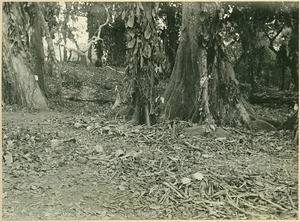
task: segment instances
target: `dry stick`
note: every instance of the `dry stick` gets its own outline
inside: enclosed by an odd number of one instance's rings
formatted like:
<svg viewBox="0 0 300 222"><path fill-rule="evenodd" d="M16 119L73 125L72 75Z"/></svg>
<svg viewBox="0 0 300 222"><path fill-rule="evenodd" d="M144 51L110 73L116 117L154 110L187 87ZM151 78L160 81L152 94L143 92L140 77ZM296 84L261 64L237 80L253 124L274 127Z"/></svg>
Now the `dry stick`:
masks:
<svg viewBox="0 0 300 222"><path fill-rule="evenodd" d="M232 128L222 127L226 130L231 130L241 135L243 135L243 133L235 129Z"/></svg>
<svg viewBox="0 0 300 222"><path fill-rule="evenodd" d="M173 122L172 131L172 135L175 139L175 133L176 131L175 126L176 128L175 119Z"/></svg>
<svg viewBox="0 0 300 222"><path fill-rule="evenodd" d="M34 203L28 206L33 207L34 207L38 205L42 205L44 203L40 202L35 202L37 203Z"/></svg>
<svg viewBox="0 0 300 222"><path fill-rule="evenodd" d="M109 178L108 182L112 180L117 174L119 171L119 169L117 169L111 177L112 178Z"/></svg>
<svg viewBox="0 0 300 222"><path fill-rule="evenodd" d="M177 188L170 184L166 182L163 182L164 185L171 189L181 198L188 197L183 193L181 193Z"/></svg>
<svg viewBox="0 0 300 222"><path fill-rule="evenodd" d="M239 130L233 129L235 128L221 127L226 130L230 130L235 132L241 135L246 134L248 134L254 136L261 136L265 134L261 134L257 133L257 134L243 130L237 131Z"/></svg>
<svg viewBox="0 0 300 222"><path fill-rule="evenodd" d="M286 193L291 204L294 209L296 208L293 201L292 200L291 196L289 194L287 189L286 192Z"/></svg>
<svg viewBox="0 0 300 222"><path fill-rule="evenodd" d="M261 199L271 204L279 209L286 211L288 210L285 208L284 208L278 204L275 203L267 199L266 199L261 195L259 195Z"/></svg>
<svg viewBox="0 0 300 222"><path fill-rule="evenodd" d="M248 212L240 208L234 204L230 201L229 200L225 200L225 202L226 202L230 205L235 208L242 213L257 217L260 217L262 215L251 213L252 212Z"/></svg>
<svg viewBox="0 0 300 222"><path fill-rule="evenodd" d="M208 206L204 203L202 203L201 206L202 206L208 210L208 214L213 216L217 216L215 217L220 218L220 215L216 212L210 207ZM199 209L198 207L197 209Z"/></svg>
<svg viewBox="0 0 300 222"><path fill-rule="evenodd" d="M199 151L202 151L202 149L187 142L188 141L183 141L183 144L190 148L195 149Z"/></svg>
<svg viewBox="0 0 300 222"><path fill-rule="evenodd" d="M75 206L82 211L82 212L87 213L87 211L81 207L78 203L74 203Z"/></svg>
<svg viewBox="0 0 300 222"><path fill-rule="evenodd" d="M161 198L159 202L160 203L162 203L160 204L164 203L169 195L170 191L170 190L169 188L166 192Z"/></svg>
<svg viewBox="0 0 300 222"><path fill-rule="evenodd" d="M254 209L259 209L257 210L264 211L265 212L269 210L269 209L262 208L265 207L260 205L254 206L249 203L252 203L243 199L240 199L240 200L244 205Z"/></svg>
<svg viewBox="0 0 300 222"><path fill-rule="evenodd" d="M103 67L106 68L108 68L116 72L116 73L125 74L125 72L121 71L116 71L118 70L111 68L113 67L107 66Z"/></svg>

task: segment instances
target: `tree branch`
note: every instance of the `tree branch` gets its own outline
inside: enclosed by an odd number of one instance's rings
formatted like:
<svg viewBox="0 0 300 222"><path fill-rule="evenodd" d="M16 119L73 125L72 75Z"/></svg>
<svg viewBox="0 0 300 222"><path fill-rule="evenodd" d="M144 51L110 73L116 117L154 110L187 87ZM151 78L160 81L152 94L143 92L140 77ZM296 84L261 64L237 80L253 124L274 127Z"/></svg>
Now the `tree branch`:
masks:
<svg viewBox="0 0 300 222"><path fill-rule="evenodd" d="M103 5L106 11L107 17L106 22L103 24L99 26L97 37L98 39L102 39L100 37L102 27L106 26L108 24L110 16L109 17L109 12L107 7L106 7L104 3L103 4Z"/></svg>
<svg viewBox="0 0 300 222"><path fill-rule="evenodd" d="M88 40L88 44L87 49L82 52L84 52L88 51L92 45L96 43L99 40L104 40L100 37L102 28L108 24L109 22L110 17L108 9L103 2L103 5L105 9L107 16L105 23L101 24L98 29L95 33L93 37L92 38Z"/></svg>
<svg viewBox="0 0 300 222"><path fill-rule="evenodd" d="M278 31L275 35L276 36L270 37L267 32L267 31L264 30L264 32L267 37L270 41L269 47L276 55L277 53L277 52L274 47L273 44L274 41L283 30L284 26L284 24Z"/></svg>

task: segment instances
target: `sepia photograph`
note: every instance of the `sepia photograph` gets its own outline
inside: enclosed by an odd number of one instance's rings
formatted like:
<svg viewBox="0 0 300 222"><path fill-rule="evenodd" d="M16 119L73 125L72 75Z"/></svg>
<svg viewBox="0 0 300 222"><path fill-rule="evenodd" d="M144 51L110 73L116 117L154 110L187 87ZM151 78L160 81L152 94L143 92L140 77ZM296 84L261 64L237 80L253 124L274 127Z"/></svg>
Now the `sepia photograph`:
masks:
<svg viewBox="0 0 300 222"><path fill-rule="evenodd" d="M249 1L155 2L101 2L97 1L15 2L2 2L2 209L2 220L133 220L298 220L298 177L299 33L299 1L255 2Z"/></svg>

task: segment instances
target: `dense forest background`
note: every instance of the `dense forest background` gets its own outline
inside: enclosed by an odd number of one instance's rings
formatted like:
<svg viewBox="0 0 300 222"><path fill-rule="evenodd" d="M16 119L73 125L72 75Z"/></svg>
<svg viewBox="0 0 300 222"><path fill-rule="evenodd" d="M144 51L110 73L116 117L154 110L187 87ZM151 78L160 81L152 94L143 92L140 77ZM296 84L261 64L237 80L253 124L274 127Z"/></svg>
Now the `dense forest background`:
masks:
<svg viewBox="0 0 300 222"><path fill-rule="evenodd" d="M150 125L160 120L177 118L196 122L208 122L220 124L242 124L251 127L253 118L273 124L275 122L263 120L253 113L245 100L267 101L269 95L257 98L257 93L272 88L281 91L298 92L298 5L294 3L229 3L203 4L202 8L183 7L182 3L155 3L151 4L131 3L78 3L44 3L4 4L4 47L2 87L4 104L16 103L21 105L46 108L47 98L57 95L62 101L62 73L57 69L60 64L76 61L84 65L102 67L103 63L112 66L124 67L128 81L127 91L121 92L121 103L127 106L127 113L136 124L144 123ZM20 74L17 67L11 67L10 62L22 69L33 69L35 74ZM50 76L55 76L56 82L53 87L45 80ZM164 94L158 89L159 83L166 84ZM20 58L20 51L28 54L27 58ZM32 68L26 60L32 59ZM34 75L39 77L36 86ZM86 28L85 33L78 24ZM158 103L163 99L165 104ZM197 85L189 84L196 81ZM289 103L296 103L295 99Z"/></svg>

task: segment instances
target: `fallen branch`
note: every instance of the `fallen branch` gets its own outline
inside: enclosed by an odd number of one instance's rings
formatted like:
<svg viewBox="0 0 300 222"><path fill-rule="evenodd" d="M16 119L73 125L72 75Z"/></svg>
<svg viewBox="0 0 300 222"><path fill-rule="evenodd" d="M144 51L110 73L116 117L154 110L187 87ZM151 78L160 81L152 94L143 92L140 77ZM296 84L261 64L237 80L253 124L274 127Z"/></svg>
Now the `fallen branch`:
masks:
<svg viewBox="0 0 300 222"><path fill-rule="evenodd" d="M247 214L245 215L249 215L260 218L262 215L251 213L253 212L248 212L240 208L230 201L228 200L226 201L224 201L233 207L235 208L242 213Z"/></svg>
<svg viewBox="0 0 300 222"><path fill-rule="evenodd" d="M200 151L201 153L202 149L191 144L186 141L183 141L183 144L188 147L199 151Z"/></svg>
<svg viewBox="0 0 300 222"><path fill-rule="evenodd" d="M125 72L121 71L116 71L118 70L111 68L113 67L107 66L103 67L106 68L108 68L116 72L121 74L125 74Z"/></svg>
<svg viewBox="0 0 300 222"><path fill-rule="evenodd" d="M96 102L101 104L112 103L114 102L114 100L106 99L83 99L71 97L66 97L64 98L71 101L82 102Z"/></svg>
<svg viewBox="0 0 300 222"><path fill-rule="evenodd" d="M296 210L296 207L292 199L287 190L286 191L286 192L288 199L290 202L294 210L295 208Z"/></svg>
<svg viewBox="0 0 300 222"><path fill-rule="evenodd" d="M167 182L163 182L163 184L172 190L181 198L187 198L186 194L183 193L179 191L176 187L171 184L170 184Z"/></svg>
<svg viewBox="0 0 300 222"><path fill-rule="evenodd" d="M262 200L272 205L281 210L286 211L288 210L285 208L284 208L278 204L275 203L269 200L264 198L262 194L259 195Z"/></svg>

